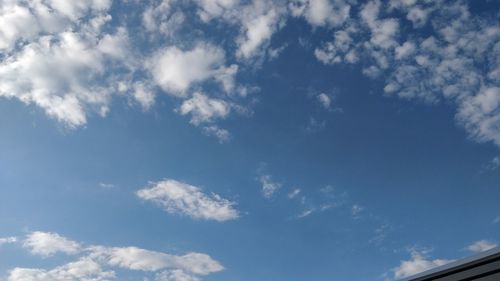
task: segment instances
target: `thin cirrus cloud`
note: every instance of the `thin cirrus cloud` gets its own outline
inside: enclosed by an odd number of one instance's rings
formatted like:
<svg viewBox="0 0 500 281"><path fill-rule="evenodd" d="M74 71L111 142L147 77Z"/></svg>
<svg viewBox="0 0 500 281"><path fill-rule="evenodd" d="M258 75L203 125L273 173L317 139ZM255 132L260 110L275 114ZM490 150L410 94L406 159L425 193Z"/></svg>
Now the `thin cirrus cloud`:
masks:
<svg viewBox="0 0 500 281"><path fill-rule="evenodd" d="M185 183L171 179L166 179L139 190L135 193L138 197L146 201L150 201L160 206L167 212L173 214L180 214L188 216L194 219L207 220L212 220L222 222L232 220L239 218L240 214L234 207L235 203L223 198L216 194L207 195L198 187Z"/></svg>
<svg viewBox="0 0 500 281"><path fill-rule="evenodd" d="M46 258L59 251L71 253L76 259L54 268L32 268L16 267L9 270L7 281L22 281L26 280L37 281L70 281L93 280L97 281L114 280L119 280L114 268L121 268L145 273L152 272L160 276L172 278L170 279L157 279L178 281L189 280L200 280L199 277L224 270L223 266L207 254L195 252L190 252L183 255L175 255L143 249L134 246L124 247L111 247L99 245L86 246L82 243L71 240L57 233L36 231L28 234L24 244L29 241L30 246L26 247L31 253Z"/></svg>

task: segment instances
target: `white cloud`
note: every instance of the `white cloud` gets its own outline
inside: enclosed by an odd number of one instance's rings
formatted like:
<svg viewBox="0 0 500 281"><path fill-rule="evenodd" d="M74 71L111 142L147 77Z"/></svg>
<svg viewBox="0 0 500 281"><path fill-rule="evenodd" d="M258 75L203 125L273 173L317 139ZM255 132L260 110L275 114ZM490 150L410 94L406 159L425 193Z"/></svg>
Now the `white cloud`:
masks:
<svg viewBox="0 0 500 281"><path fill-rule="evenodd" d="M235 66L229 66L229 69L224 66L225 56L223 49L206 43L199 43L194 48L185 51L173 46L164 48L160 50L149 60L148 67L152 75L155 82L164 90L173 95L183 97L187 95L186 91L194 84L203 82L210 79L220 80L226 88L232 88L226 85L235 73Z"/></svg>
<svg viewBox="0 0 500 281"><path fill-rule="evenodd" d="M96 246L90 248L90 257L107 265L130 269L130 270L151 271L157 271L167 269L180 269L191 274L202 275L207 275L214 272L218 272L224 269L222 265L207 255L202 253L190 253L180 256L167 254L165 253L147 250L135 247L108 247Z"/></svg>
<svg viewBox="0 0 500 281"><path fill-rule="evenodd" d="M279 27L279 23L282 17L283 12L283 8L270 2L259 0L254 0L251 4L243 8L240 15L241 19L240 23L241 27L241 33L236 40L238 47L236 55L242 59L250 59L256 57L261 53L264 46L268 45L270 38Z"/></svg>
<svg viewBox="0 0 500 281"><path fill-rule="evenodd" d="M110 1L12 1L3 1L0 11L0 49L4 49L3 55L0 59L0 97L15 98L26 104L33 104L42 108L47 114L70 127L83 126L87 121L87 111L91 110L103 115L107 112L110 97L114 91L113 86L116 78L110 76L111 71L119 69L128 69L131 65L127 56L128 38L126 30L117 28L115 32L104 32L103 27L112 18L106 13L110 6ZM109 62L113 62L112 66L103 67Z"/></svg>
<svg viewBox="0 0 500 281"><path fill-rule="evenodd" d="M9 270L8 281L79 281L86 280L98 281L115 280L117 274L112 270L104 271L104 267L116 267L147 272L165 271L157 274L157 280L186 281L199 281L198 277L221 271L225 268L207 254L192 252L182 255L173 255L165 253L147 250L135 247L117 247L95 246L85 247L78 243L63 237L56 233L41 233L33 232L25 242L30 244L25 246L32 253L36 250L38 254L44 256L51 255L57 251L61 251L74 254L84 254L75 261L50 269L17 267Z"/></svg>
<svg viewBox="0 0 500 281"><path fill-rule="evenodd" d="M310 25L315 26L323 26L327 25L336 27L341 25L349 18L350 6L349 4L342 0L336 0L332 1L328 0L297 0L290 2L289 7L293 16L303 16Z"/></svg>
<svg viewBox="0 0 500 281"><path fill-rule="evenodd" d="M399 31L399 22L395 19L385 19L381 20L378 18L381 6L381 4L379 0L369 2L361 9L361 18L363 19L370 29L372 34L371 37L370 42L376 46L381 48L386 49L393 47L398 44L395 37Z"/></svg>
<svg viewBox="0 0 500 281"><path fill-rule="evenodd" d="M68 239L56 233L36 231L28 234L26 238L23 242L23 247L28 249L32 255L38 255L44 257L48 257L60 252L68 254L78 254L81 250L81 245L77 242Z"/></svg>
<svg viewBox="0 0 500 281"><path fill-rule="evenodd" d="M160 182L156 183L149 187L137 191L137 196L145 200L151 201L161 206L169 213L178 213L187 215L195 219L214 220L219 222L236 219L240 216L238 212L234 207L235 203L223 198L216 194L207 195L201 192L200 188L171 179L167 179Z"/></svg>
<svg viewBox="0 0 500 281"><path fill-rule="evenodd" d="M240 0L197 0L198 4L200 8L198 12L201 19L206 22L214 18L220 17L224 15L227 11L233 9L239 4Z"/></svg>
<svg viewBox="0 0 500 281"><path fill-rule="evenodd" d="M170 271L165 271L158 274L157 275L155 279L157 281L197 281L201 280L197 277L186 273L182 270L172 270Z"/></svg>
<svg viewBox="0 0 500 281"><path fill-rule="evenodd" d="M395 58L399 60L400 59L408 57L408 56L413 54L415 52L416 48L414 43L410 41L407 41L402 45L395 48Z"/></svg>
<svg viewBox="0 0 500 281"><path fill-rule="evenodd" d="M208 97L204 94L200 92L195 92L191 98L184 101L179 109L180 115L184 115L191 114L191 123L198 125L202 123L210 123L219 118L224 119L230 112L230 107L228 103L223 100L219 99L213 99Z"/></svg>
<svg viewBox="0 0 500 281"><path fill-rule="evenodd" d="M3 244L8 244L17 242L17 237L0 237L0 247Z"/></svg>
<svg viewBox="0 0 500 281"><path fill-rule="evenodd" d="M397 280L408 277L422 272L452 262L452 260L436 259L432 260L428 260L424 255L424 253L419 252L415 250L411 250L411 260L401 261L399 266L393 269L394 276Z"/></svg>
<svg viewBox="0 0 500 281"><path fill-rule="evenodd" d="M79 256L74 262L70 262L52 269L34 268L25 268L17 267L10 270L7 281L103 281L116 279L116 273L112 270L104 270L104 268L115 267L144 272L158 272L157 281L167 280L172 281L199 281L198 276L203 276L224 270L224 268L220 263L204 253L192 252L182 255L175 255L143 249L136 247L110 247L97 245L84 248L81 243L74 242L55 233L44 233L52 237L48 239L42 239L38 238L35 247L43 247L42 254L52 254L56 251L68 251L68 244L77 244ZM44 240L56 240L56 242L45 242L43 246L38 245ZM58 248L55 250L48 250L48 248ZM34 251L30 248L30 252Z"/></svg>
<svg viewBox="0 0 500 281"><path fill-rule="evenodd" d="M50 270L35 268L20 268L18 267L10 270L7 281L85 281L106 281L115 279L115 273L112 271L104 271L100 265L91 259L87 258L82 258L80 260L63 265Z"/></svg>
<svg viewBox="0 0 500 281"><path fill-rule="evenodd" d="M332 102L330 97L324 93L319 93L321 94L317 95L317 99L325 109L330 109L331 103Z"/></svg>
<svg viewBox="0 0 500 281"><path fill-rule="evenodd" d="M186 18L183 12L179 11L175 11L172 9L173 4L177 0L162 0L146 7L142 15L142 22L144 27L151 37L155 38L159 35L170 37L174 35L177 30L181 27L184 22Z"/></svg>
<svg viewBox="0 0 500 281"><path fill-rule="evenodd" d="M480 142L492 141L500 147L500 87L491 87L489 88L482 88L477 95L469 97L461 101L457 116L458 121L463 125L473 138Z"/></svg>
<svg viewBox="0 0 500 281"><path fill-rule="evenodd" d="M231 135L229 131L225 129L221 128L216 125L210 125L208 126L204 126L203 128L203 132L207 135L216 137L220 143L225 143L231 140Z"/></svg>
<svg viewBox="0 0 500 281"><path fill-rule="evenodd" d="M274 193L275 193L281 188L281 184L273 181L270 175L263 175L259 177L259 180L262 185L262 192L264 196L264 197L268 198L268 199L272 197Z"/></svg>
<svg viewBox="0 0 500 281"><path fill-rule="evenodd" d="M468 250L474 253L478 253L489 250L498 246L496 243L490 241L484 240L481 240L477 241L468 246L467 249Z"/></svg>

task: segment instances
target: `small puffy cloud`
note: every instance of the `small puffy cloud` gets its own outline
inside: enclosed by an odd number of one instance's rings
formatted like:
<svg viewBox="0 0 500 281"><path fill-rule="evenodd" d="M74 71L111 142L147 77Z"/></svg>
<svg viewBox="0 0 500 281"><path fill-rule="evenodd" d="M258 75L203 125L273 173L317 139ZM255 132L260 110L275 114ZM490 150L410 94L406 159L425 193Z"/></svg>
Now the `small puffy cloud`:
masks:
<svg viewBox="0 0 500 281"><path fill-rule="evenodd" d="M462 101L457 114L457 118L471 135L475 139L480 142L491 141L500 146L500 87L489 87L487 88L482 88L477 95L468 97Z"/></svg>
<svg viewBox="0 0 500 281"><path fill-rule="evenodd" d="M264 197L268 198L268 199L272 197L274 193L275 193L281 188L281 184L273 181L271 175L263 175L259 177L259 180L262 185L262 192L264 196Z"/></svg>
<svg viewBox="0 0 500 281"><path fill-rule="evenodd" d="M138 197L144 200L151 201L161 206L169 213L177 213L186 215L195 219L212 220L222 222L239 218L239 212L234 207L235 203L223 198L216 194L207 195L202 192L200 188L171 179L167 179L140 190L136 193Z"/></svg>
<svg viewBox="0 0 500 281"><path fill-rule="evenodd" d="M68 239L56 233L36 231L28 234L26 238L23 242L23 247L29 250L31 254L40 256L44 257L48 257L60 252L68 254L78 254L81 250L81 245L77 242Z"/></svg>
<svg viewBox="0 0 500 281"><path fill-rule="evenodd" d="M83 258L77 261L68 263L50 270L35 268L20 268L18 267L10 270L7 281L80 281L84 280L101 281L106 281L115 279L115 272L111 271L104 271L101 265L88 258Z"/></svg>
<svg viewBox="0 0 500 281"><path fill-rule="evenodd" d="M329 0L296 0L289 3L289 8L293 16L303 16L309 24L315 27L320 26L339 26L345 22L349 18L350 6L346 1L340 0L331 1Z"/></svg>
<svg viewBox="0 0 500 281"><path fill-rule="evenodd" d="M409 260L401 261L400 265L392 270L394 274L394 278L398 280L404 278L423 272L430 269L450 263L453 260L436 259L430 260L425 257L425 253L420 252L412 249L411 254L411 259Z"/></svg>
<svg viewBox="0 0 500 281"><path fill-rule="evenodd" d="M199 7L198 13L201 19L205 22L209 21L214 18L217 18L222 16L229 10L233 9L239 4L240 0L196 0Z"/></svg>
<svg viewBox="0 0 500 281"><path fill-rule="evenodd" d="M194 84L199 83L211 79L220 80L225 86L229 83L235 73L235 67L229 66L229 69L224 66L225 56L224 50L218 47L205 43L199 43L194 48L187 50L182 50L174 46L167 47L160 50L148 61L148 68L151 73L154 80L162 89L175 96L186 97L186 91Z"/></svg>
<svg viewBox="0 0 500 281"><path fill-rule="evenodd" d="M381 2L378 0L368 2L362 9L361 12L361 17L363 21L367 24L371 31L371 37L370 42L374 45L378 47L383 49L387 49L393 47L398 44L395 37L399 31L399 22L395 19L392 18L388 19L379 19L379 14L381 7Z"/></svg>
<svg viewBox="0 0 500 281"><path fill-rule="evenodd" d="M322 94L317 95L317 99L325 109L330 109L331 103L332 102L330 97L326 94L324 93L320 93Z"/></svg>
<svg viewBox="0 0 500 281"><path fill-rule="evenodd" d="M184 101L179 109L180 115L191 115L191 123L198 125L201 123L208 123L212 122L216 119L222 119L226 117L230 112L230 107L228 103L223 100L219 99L213 99L200 92L195 92L192 97Z"/></svg>
<svg viewBox="0 0 500 281"><path fill-rule="evenodd" d="M489 250L498 246L496 243L490 241L484 240L480 240L478 241L477 241L468 246L467 249L468 250L474 253L478 253L483 252Z"/></svg>
<svg viewBox="0 0 500 281"><path fill-rule="evenodd" d="M395 58L399 60L407 57L415 52L416 48L415 44L409 40L402 45L395 48Z"/></svg>
<svg viewBox="0 0 500 281"><path fill-rule="evenodd" d="M283 9L272 2L254 0L251 4L245 7L242 11L240 24L241 26L241 32L236 41L238 48L236 55L241 59L250 59L255 57L260 54L264 45L268 44L269 40L279 27L279 23L283 13Z"/></svg>

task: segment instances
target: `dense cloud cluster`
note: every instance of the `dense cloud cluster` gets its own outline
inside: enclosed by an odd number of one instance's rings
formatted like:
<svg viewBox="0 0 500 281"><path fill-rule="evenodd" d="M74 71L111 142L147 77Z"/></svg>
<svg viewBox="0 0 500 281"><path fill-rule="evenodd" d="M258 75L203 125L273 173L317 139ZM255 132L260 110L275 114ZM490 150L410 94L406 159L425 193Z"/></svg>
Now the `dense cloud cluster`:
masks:
<svg viewBox="0 0 500 281"><path fill-rule="evenodd" d="M224 142L230 139L230 132L216 124L229 115L232 107L244 108L244 98L248 92L247 86L238 83L238 76L249 64L261 65L267 59L275 59L279 52L269 48L272 36L293 19L303 20L314 29L323 28L331 32L333 39L314 47L314 54L319 61L326 64L360 64L366 76L384 81L386 95L434 103L444 100L453 102L457 108L456 120L468 131L472 138L480 142L491 141L500 146L499 114L500 98L500 30L496 18L484 18L471 14L466 3L462 1L393 0L386 2L375 0L361 3L347 0L286 0L276 1L202 0L182 2L175 0L157 0L142 4L129 2L122 5L137 5L130 9L141 11L139 30L143 30L151 49L138 46L141 41L131 35L127 24L112 18L111 13L114 4L110 0L80 1L23 1L3 0L0 12L0 96L18 99L27 104L34 104L42 108L48 115L73 128L85 125L91 112L106 116L113 95L133 100L146 110L154 105L156 93L162 91L180 100L178 113L191 116L191 123ZM203 34L188 40L178 34L185 24L194 24L187 20L194 15L198 18L190 20L206 26L223 24L236 31L231 48ZM204 91L206 83L218 85L217 90Z"/></svg>

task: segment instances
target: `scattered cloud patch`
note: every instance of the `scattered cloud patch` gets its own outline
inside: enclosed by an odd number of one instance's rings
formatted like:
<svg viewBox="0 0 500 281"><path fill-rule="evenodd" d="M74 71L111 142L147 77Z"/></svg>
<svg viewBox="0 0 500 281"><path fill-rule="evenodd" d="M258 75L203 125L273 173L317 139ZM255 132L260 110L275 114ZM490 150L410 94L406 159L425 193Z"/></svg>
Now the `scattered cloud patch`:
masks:
<svg viewBox="0 0 500 281"><path fill-rule="evenodd" d="M489 250L498 246L496 243L486 240L480 240L473 243L467 247L467 250L471 251L469 252L478 253L483 252Z"/></svg>
<svg viewBox="0 0 500 281"><path fill-rule="evenodd" d="M0 237L0 246L4 244L8 244L15 243L18 241L17 237Z"/></svg>
<svg viewBox="0 0 500 281"><path fill-rule="evenodd" d="M165 211L172 214L181 214L186 215L194 219L209 220L213 220L221 222L239 218L239 213L234 207L235 203L223 198L216 194L206 195L200 188L185 183L170 179L167 179L153 184L136 192L137 196L144 200L153 202L164 208Z"/></svg>
<svg viewBox="0 0 500 281"><path fill-rule="evenodd" d="M207 254L195 252L190 252L183 255L175 255L143 249L136 247L111 247L96 245L86 247L81 243L72 241L80 246L79 251L74 253L80 255L76 260L51 269L37 268L30 268L16 267L9 270L8 274L7 281L79 281L86 280L101 281L120 280L117 275L113 267L136 271L149 272L157 272L157 280L190 281L198 281L200 276L204 276L224 270L223 266ZM57 240L60 245L62 240L66 242L71 240L56 233L43 233ZM43 254L48 253L52 254L55 251L47 250L43 250ZM41 232L34 232L34 234L39 237ZM33 252L32 248L27 249ZM61 247L57 247L60 252ZM62 247L66 249L69 247Z"/></svg>
<svg viewBox="0 0 500 281"><path fill-rule="evenodd" d="M48 257L60 252L71 255L78 254L81 250L81 246L78 242L70 240L56 233L36 231L27 235L26 239L23 242L23 247L29 250L31 254L36 255L43 257Z"/></svg>
<svg viewBox="0 0 500 281"><path fill-rule="evenodd" d="M235 73L235 66L225 67L225 53L223 49L207 43L199 43L191 49L183 50L175 46L169 46L159 50L149 61L147 66L155 82L164 90L168 93L175 96L184 97L188 96L187 90L194 85L209 80L224 81L223 79L230 81ZM230 90L230 86L226 86Z"/></svg>
<svg viewBox="0 0 500 281"><path fill-rule="evenodd" d="M317 95L317 99L320 103L325 109L330 109L330 108L332 101L330 97L326 94L324 93L319 93L321 94Z"/></svg>
<svg viewBox="0 0 500 281"><path fill-rule="evenodd" d="M426 252L420 252L416 250L412 249L411 252L411 259L403 261L401 261L400 265L392 270L394 274L395 279L398 280L429 270L433 268L447 264L454 260L437 259L431 260L426 257Z"/></svg>
<svg viewBox="0 0 500 281"><path fill-rule="evenodd" d="M271 175L263 175L259 177L259 180L262 186L262 192L265 198L269 199L280 189L282 185L281 184L276 182L272 179Z"/></svg>

